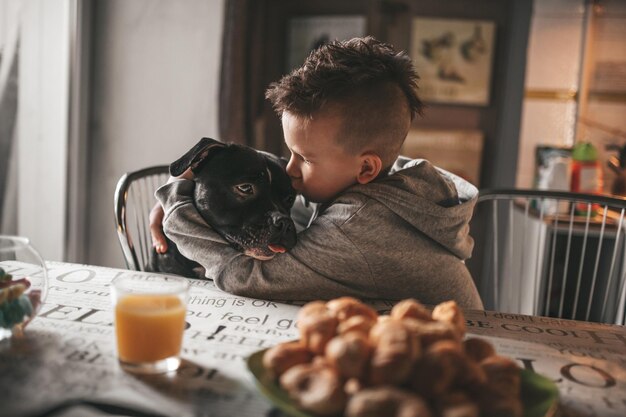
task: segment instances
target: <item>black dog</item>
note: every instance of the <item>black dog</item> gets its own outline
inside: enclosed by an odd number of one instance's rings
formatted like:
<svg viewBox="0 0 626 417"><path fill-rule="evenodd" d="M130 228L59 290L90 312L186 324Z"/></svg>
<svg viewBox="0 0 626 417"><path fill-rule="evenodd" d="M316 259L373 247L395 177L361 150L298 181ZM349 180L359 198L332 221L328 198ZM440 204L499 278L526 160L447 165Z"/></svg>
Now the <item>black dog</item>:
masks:
<svg viewBox="0 0 626 417"><path fill-rule="evenodd" d="M236 144L226 144L213 139L204 138L188 152L170 165L170 175L179 176L191 167L194 177L194 200L197 210L208 224L236 249L251 257L263 260L271 259L275 255L291 249L296 244L296 233L294 224L288 214L294 202L296 194L285 171L286 162L276 156ZM204 277L204 271L197 263L182 256L173 242L168 239L168 251L160 255L153 248L148 269L155 272L171 273L191 277L195 276Z"/></svg>

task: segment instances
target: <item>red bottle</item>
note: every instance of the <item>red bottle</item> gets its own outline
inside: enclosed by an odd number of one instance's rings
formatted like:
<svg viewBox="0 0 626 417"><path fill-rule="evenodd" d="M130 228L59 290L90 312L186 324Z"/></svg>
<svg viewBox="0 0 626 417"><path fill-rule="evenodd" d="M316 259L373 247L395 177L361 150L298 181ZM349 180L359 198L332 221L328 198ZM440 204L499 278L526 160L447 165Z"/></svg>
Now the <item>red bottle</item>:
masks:
<svg viewBox="0 0 626 417"><path fill-rule="evenodd" d="M603 189L602 169L598 157L598 153L594 145L588 142L579 142L574 147L572 151L572 162L571 191L576 192L592 194L601 194ZM576 213L580 215L586 215L590 207L585 203L576 203ZM591 215L595 215L599 209L599 205L593 204L591 207Z"/></svg>

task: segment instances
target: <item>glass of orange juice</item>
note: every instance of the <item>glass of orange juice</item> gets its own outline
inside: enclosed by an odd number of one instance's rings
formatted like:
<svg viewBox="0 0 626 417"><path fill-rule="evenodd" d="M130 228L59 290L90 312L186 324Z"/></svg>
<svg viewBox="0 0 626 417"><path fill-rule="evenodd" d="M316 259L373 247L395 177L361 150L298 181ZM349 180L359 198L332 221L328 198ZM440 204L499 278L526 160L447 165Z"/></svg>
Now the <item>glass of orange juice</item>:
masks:
<svg viewBox="0 0 626 417"><path fill-rule="evenodd" d="M112 280L112 292L115 321L115 329L117 344L117 356L123 369L137 373L162 373L176 370L180 364L180 355L185 325L186 307L189 284L187 279L180 277L135 274L137 275L122 275Z"/></svg>

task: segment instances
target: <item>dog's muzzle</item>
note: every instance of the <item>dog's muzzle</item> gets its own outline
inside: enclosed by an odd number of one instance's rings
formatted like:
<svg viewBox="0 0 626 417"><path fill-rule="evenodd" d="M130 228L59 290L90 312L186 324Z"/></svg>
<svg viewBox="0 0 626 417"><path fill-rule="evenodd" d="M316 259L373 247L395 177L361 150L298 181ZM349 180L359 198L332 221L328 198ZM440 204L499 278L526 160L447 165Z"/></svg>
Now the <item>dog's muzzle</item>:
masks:
<svg viewBox="0 0 626 417"><path fill-rule="evenodd" d="M275 214L271 216L270 233L268 244L268 249L274 253L283 253L295 246L296 242L296 231L295 226L290 217L282 214Z"/></svg>

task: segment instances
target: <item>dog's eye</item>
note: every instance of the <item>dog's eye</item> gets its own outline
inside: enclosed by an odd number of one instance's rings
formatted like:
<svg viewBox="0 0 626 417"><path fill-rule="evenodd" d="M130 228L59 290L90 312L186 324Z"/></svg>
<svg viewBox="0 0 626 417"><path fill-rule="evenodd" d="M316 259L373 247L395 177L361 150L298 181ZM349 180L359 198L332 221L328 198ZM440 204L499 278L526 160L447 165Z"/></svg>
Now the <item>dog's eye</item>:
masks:
<svg viewBox="0 0 626 417"><path fill-rule="evenodd" d="M253 194L254 190L254 186L251 184L247 183L245 184L241 184L236 186L237 191L241 193L246 195L250 195Z"/></svg>

